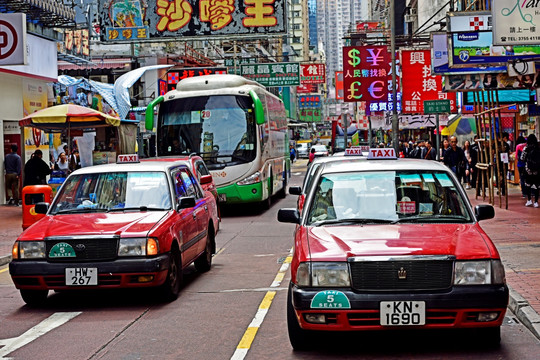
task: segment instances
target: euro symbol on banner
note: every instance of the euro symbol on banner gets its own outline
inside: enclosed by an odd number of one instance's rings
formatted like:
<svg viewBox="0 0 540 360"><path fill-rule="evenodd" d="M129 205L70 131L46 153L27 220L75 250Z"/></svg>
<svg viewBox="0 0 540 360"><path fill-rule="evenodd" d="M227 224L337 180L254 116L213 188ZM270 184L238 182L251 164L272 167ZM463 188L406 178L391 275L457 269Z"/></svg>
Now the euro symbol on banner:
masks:
<svg viewBox="0 0 540 360"><path fill-rule="evenodd" d="M361 58L358 56L360 52L358 49L351 49L348 54L349 58L350 56L349 64L353 66L354 67L358 66L361 62Z"/></svg>
<svg viewBox="0 0 540 360"><path fill-rule="evenodd" d="M348 99L357 99L357 100L361 99L363 95L361 94L357 96L358 95L355 95L357 89L355 86L357 83L359 87L360 85L361 87L361 83L357 81L358 82L355 82L351 83L350 90L350 95L347 96Z"/></svg>
<svg viewBox="0 0 540 360"><path fill-rule="evenodd" d="M386 94L380 92L384 90L384 82L382 81L375 81L369 86L368 90L370 94L372 97L377 99L381 98ZM380 84L380 86L376 86L376 84Z"/></svg>

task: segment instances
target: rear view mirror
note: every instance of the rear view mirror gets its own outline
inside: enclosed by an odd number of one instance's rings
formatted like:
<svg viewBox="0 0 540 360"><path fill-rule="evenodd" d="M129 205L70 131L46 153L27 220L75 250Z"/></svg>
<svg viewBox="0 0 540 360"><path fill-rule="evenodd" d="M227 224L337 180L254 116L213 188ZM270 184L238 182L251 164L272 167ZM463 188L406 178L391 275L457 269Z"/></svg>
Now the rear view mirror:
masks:
<svg viewBox="0 0 540 360"><path fill-rule="evenodd" d="M489 205L477 205L475 208L475 214L478 221L483 220L494 218L495 214L495 212L493 206Z"/></svg>
<svg viewBox="0 0 540 360"><path fill-rule="evenodd" d="M202 175L200 179L200 184L202 185L211 183L213 180L212 175Z"/></svg>
<svg viewBox="0 0 540 360"><path fill-rule="evenodd" d="M177 209L178 211L182 209L191 208L195 207L196 203L195 198L191 196L189 197L183 197L179 198L178 205Z"/></svg>
<svg viewBox="0 0 540 360"><path fill-rule="evenodd" d="M278 221L281 222L299 224L300 222L300 216L299 211L295 208L282 208L284 209L279 209L278 214Z"/></svg>
<svg viewBox="0 0 540 360"><path fill-rule="evenodd" d="M51 204L44 202L39 202L35 205L35 209L34 209L37 214L46 214L49 208L49 205Z"/></svg>
<svg viewBox="0 0 540 360"><path fill-rule="evenodd" d="M289 194L294 195L301 195L302 191L302 188L299 186L290 186L289 189Z"/></svg>

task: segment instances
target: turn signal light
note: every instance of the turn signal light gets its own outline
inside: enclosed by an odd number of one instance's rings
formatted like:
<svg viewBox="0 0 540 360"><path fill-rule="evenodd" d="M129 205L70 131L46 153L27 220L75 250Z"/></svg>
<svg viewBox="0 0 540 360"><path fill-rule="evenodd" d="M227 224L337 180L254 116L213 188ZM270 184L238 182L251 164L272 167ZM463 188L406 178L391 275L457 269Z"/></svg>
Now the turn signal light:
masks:
<svg viewBox="0 0 540 360"><path fill-rule="evenodd" d="M157 255L159 251L159 249L158 242L156 238L148 238L146 248L146 255L148 256Z"/></svg>
<svg viewBox="0 0 540 360"><path fill-rule="evenodd" d="M18 242L15 242L12 248L12 259L19 259L19 249Z"/></svg>
<svg viewBox="0 0 540 360"><path fill-rule="evenodd" d="M139 283L143 283L152 282L154 280L154 276L152 275L147 275L143 276L139 276L138 275L137 280Z"/></svg>

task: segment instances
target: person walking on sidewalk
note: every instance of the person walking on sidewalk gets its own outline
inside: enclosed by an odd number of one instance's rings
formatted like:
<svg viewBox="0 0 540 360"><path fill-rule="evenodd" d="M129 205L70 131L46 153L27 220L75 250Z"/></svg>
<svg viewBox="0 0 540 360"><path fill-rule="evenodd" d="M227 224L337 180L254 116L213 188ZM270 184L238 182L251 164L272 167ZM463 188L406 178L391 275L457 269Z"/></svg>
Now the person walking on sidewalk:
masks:
<svg viewBox="0 0 540 360"><path fill-rule="evenodd" d="M523 136L519 136L516 141L516 152L517 166L520 179L520 184L522 196L522 198L526 198L527 196L526 192L525 179L526 174L525 173L525 163L522 159L521 161L521 156L525 147L526 147L526 141L524 137Z"/></svg>
<svg viewBox="0 0 540 360"><path fill-rule="evenodd" d="M460 184L464 174L465 165L467 161L463 149L457 145L457 137L453 135L450 139L450 146L444 154L444 164L451 169L458 179Z"/></svg>
<svg viewBox="0 0 540 360"><path fill-rule="evenodd" d="M16 144L11 144L11 153L7 154L4 161L5 177L6 193L6 197L9 197L8 191L12 193L8 204L19 205L19 181L22 169L21 158L17 153L18 147Z"/></svg>
<svg viewBox="0 0 540 360"><path fill-rule="evenodd" d="M533 205L532 199L531 199L534 194L534 207L539 208L538 200L540 183L540 148L536 136L532 134L527 137L527 144L522 153L521 158L525 163L525 183L528 200L524 206L529 206Z"/></svg>
<svg viewBox="0 0 540 360"><path fill-rule="evenodd" d="M32 155L30 160L25 164L24 171L24 186L33 185L37 185L46 184L46 176L51 174L51 169L47 164L42 158L43 154L41 150L37 149Z"/></svg>

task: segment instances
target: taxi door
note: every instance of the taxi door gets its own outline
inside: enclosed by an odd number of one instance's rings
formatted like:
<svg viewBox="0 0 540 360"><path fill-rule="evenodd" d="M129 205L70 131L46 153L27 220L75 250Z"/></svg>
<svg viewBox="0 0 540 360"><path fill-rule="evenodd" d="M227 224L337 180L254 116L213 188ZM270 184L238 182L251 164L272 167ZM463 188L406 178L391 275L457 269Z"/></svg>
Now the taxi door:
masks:
<svg viewBox="0 0 540 360"><path fill-rule="evenodd" d="M178 213L179 220L174 223L173 228L173 232L178 239L180 244L180 248L182 255L182 261L183 265L191 263L198 253L198 235L197 212L197 207L192 208L180 209ZM193 196L188 190L190 184L184 182L184 178L189 178L188 168L184 167L182 168L174 169L171 173L174 185L176 200L177 205L179 199L182 197Z"/></svg>
<svg viewBox="0 0 540 360"><path fill-rule="evenodd" d="M195 249L195 256L204 251L206 243L206 238L208 223L208 205L204 194L195 177L187 168L180 172L185 187L187 196L191 196L195 198L196 202L196 205L193 209L193 218L196 220L197 226L195 238L193 241L193 246Z"/></svg>

